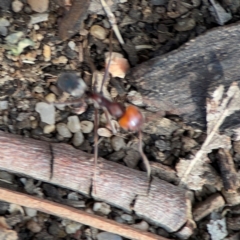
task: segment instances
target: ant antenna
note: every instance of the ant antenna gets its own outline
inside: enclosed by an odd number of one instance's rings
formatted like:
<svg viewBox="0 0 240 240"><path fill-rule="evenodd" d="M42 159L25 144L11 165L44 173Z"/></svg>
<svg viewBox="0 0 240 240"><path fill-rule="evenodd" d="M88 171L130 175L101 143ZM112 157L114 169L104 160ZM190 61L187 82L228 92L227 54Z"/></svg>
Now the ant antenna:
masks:
<svg viewBox="0 0 240 240"><path fill-rule="evenodd" d="M109 74L109 70L111 62L112 54L112 28L110 31L110 35L109 50L109 59L107 67L106 67L103 79L100 90L100 94L103 94L102 90L105 82L106 82L106 80Z"/></svg>

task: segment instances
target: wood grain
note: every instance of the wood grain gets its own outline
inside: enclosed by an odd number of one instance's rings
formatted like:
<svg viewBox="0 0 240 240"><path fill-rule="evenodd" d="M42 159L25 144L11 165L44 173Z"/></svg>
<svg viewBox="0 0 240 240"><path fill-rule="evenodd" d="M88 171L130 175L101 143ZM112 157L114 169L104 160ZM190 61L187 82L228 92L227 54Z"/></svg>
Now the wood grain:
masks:
<svg viewBox="0 0 240 240"><path fill-rule="evenodd" d="M151 220L157 225L165 228L170 232L175 232L185 224L187 220L187 213L190 209L187 205L187 199L185 195L185 190L164 181L155 179L149 183L146 172L141 172L101 158L98 159L97 174L97 179L93 181L94 166L93 161L93 155L83 152L65 144L53 144L27 138L24 138L6 133L0 131L0 169L20 174L71 189L89 196L93 196L96 200L100 200L122 209L128 212L134 210L136 214L147 220ZM96 192L92 191L92 183L94 184L93 188Z"/></svg>
<svg viewBox="0 0 240 240"><path fill-rule="evenodd" d="M240 82L240 73L239 69L240 59L239 57L240 51L239 45L240 33L239 23L229 26L219 27L206 33L192 40L180 48L167 54L154 58L144 63L133 68L127 76L128 82L136 87L143 97L143 101L147 109L154 111L163 111L170 114L176 114L182 116L187 123L197 126L202 129L206 128L206 112L205 108L206 99L213 90L222 83L226 88L234 81ZM240 123L239 112L228 117L223 125L222 129L229 129L239 127Z"/></svg>

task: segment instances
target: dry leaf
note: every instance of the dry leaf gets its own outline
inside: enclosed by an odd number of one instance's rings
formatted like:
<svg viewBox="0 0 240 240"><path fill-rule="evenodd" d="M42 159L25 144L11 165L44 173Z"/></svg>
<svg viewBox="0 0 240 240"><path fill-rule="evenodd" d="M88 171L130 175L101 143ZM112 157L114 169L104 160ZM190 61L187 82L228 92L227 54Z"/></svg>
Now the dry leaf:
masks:
<svg viewBox="0 0 240 240"><path fill-rule="evenodd" d="M203 161L198 161L190 173L188 177L185 182L189 189L194 190L201 190L203 185L207 184L208 185L212 185L219 190L222 188L222 182L216 171L214 169L209 163L210 161L205 154L205 158L201 160ZM176 166L177 174L180 178L185 175L184 174L189 165L190 160L186 159L180 159L179 163Z"/></svg>
<svg viewBox="0 0 240 240"><path fill-rule="evenodd" d="M109 71L112 75L114 77L124 78L127 72L130 67L128 61L124 58L122 54L116 52L112 52L111 57L111 63L110 61ZM105 55L105 61L106 65L108 65L110 54L108 51Z"/></svg>
<svg viewBox="0 0 240 240"><path fill-rule="evenodd" d="M198 168L204 164L207 155L206 154L211 152L214 149L222 148L227 149L231 149L231 139L224 135L219 135L219 128L224 121L226 117L227 117L236 111L240 109L240 91L238 87L236 82L233 82L224 97L224 90L223 86L219 86L214 92L211 99L207 99L207 137L201 148L194 157L186 168L183 174L177 173L181 175L181 183L185 184L191 182L190 178L193 170L194 172L194 168Z"/></svg>

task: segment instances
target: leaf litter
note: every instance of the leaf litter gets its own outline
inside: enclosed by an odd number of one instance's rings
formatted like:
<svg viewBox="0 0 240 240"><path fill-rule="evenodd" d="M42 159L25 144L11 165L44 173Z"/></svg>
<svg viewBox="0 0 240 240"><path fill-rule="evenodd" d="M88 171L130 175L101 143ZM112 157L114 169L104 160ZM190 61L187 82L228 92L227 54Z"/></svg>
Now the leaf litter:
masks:
<svg viewBox="0 0 240 240"><path fill-rule="evenodd" d="M220 182L216 173L214 173L214 169L209 165L210 161L207 154L212 152L212 150L221 148L226 149L231 149L231 140L229 136L223 135L219 133L219 129L225 119L236 111L240 110L240 91L238 86L236 82L233 82L226 93L224 93L224 86L220 85L214 92L211 99L207 99L207 104L206 108L207 112L207 136L201 148L191 160L187 159L181 159L176 167L178 175L181 180L180 184L186 186L190 189L195 190L201 190L204 184L208 184L215 185L216 188L220 189ZM214 184L219 183L216 185Z"/></svg>

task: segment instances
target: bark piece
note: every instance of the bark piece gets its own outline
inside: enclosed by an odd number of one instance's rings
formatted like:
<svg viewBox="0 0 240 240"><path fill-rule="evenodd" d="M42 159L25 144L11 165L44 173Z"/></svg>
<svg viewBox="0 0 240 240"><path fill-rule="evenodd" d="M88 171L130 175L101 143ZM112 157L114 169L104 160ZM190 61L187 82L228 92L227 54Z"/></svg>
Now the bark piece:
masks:
<svg viewBox="0 0 240 240"><path fill-rule="evenodd" d="M152 220L157 226L164 226L171 232L176 231L185 224L188 218L189 207L187 204L187 198L184 190L162 180L154 179L150 184L145 173L99 158L97 168L97 178L94 182L94 186L92 187L94 167L93 160L93 155L75 149L71 146L64 144L53 144L32 139L24 138L6 133L0 131L0 149L1 153L0 162L0 169L6 170L38 179L64 187L86 194L91 195L98 199L100 199L120 208L130 211L134 209L135 213L147 220ZM97 192L92 191L89 189L95 189ZM168 210L166 215L166 208Z"/></svg>
<svg viewBox="0 0 240 240"><path fill-rule="evenodd" d="M143 175L140 171L124 167L125 168L119 168L119 164L101 159L102 160L98 160L98 167L96 181L95 179L93 188L97 192L93 191L92 196L97 199L107 202L123 209L126 211L131 212L132 210L132 205L137 195L143 195L147 196L149 184L147 174Z"/></svg>
<svg viewBox="0 0 240 240"><path fill-rule="evenodd" d="M74 190L74 191L78 191L86 195L90 195L91 191L90 193L92 183L92 179L94 167L94 160L92 155L86 153L75 149L72 146L64 144L51 144L54 159L53 164L53 170L52 174L51 183Z"/></svg>
<svg viewBox="0 0 240 240"><path fill-rule="evenodd" d="M225 204L225 202L223 198L220 194L216 193L217 194L214 194L205 200L206 201L201 202L194 207L193 212L193 217L195 221L199 221L200 220L215 210L219 209L219 208L224 206Z"/></svg>
<svg viewBox="0 0 240 240"><path fill-rule="evenodd" d="M1 169L11 172L18 172L24 175L43 181L49 181L51 170L50 165L51 167L51 153L50 146L48 143L36 140L32 140L18 136L13 135L0 132L0 152L1 154L0 159Z"/></svg>
<svg viewBox="0 0 240 240"><path fill-rule="evenodd" d="M239 182L232 157L228 150L221 148L218 151L218 163L223 181L223 185L226 191L230 191L235 192L239 186Z"/></svg>
<svg viewBox="0 0 240 240"><path fill-rule="evenodd" d="M91 226L102 230L107 231L121 235L127 238L143 240L167 240L167 239L153 234L148 232L141 231L127 225L124 225L102 217L95 215L90 214L86 212L70 207L66 206L53 202L35 197L1 188L0 189L0 199L12 203L30 208L36 209L39 211L58 216L58 217L65 218Z"/></svg>
<svg viewBox="0 0 240 240"><path fill-rule="evenodd" d="M80 30L80 26L83 21L87 15L88 9L90 4L90 0L74 0L70 9L62 20L59 26L59 35L62 40L65 40L69 38L75 34Z"/></svg>
<svg viewBox="0 0 240 240"><path fill-rule="evenodd" d="M185 212L187 203L185 195L187 193L183 190L171 184L167 183L162 180L154 178L151 183L149 192L147 196L141 195L137 196L134 207L133 208L135 212L138 216L145 216L147 212L148 214L147 220L155 225L157 222L161 222L160 226L170 232L177 231L187 220L187 212ZM161 193L164 193L164 197L161 196Z"/></svg>
<svg viewBox="0 0 240 240"><path fill-rule="evenodd" d="M225 27L220 27L210 31L189 42L182 47L165 55L152 59L132 69L127 78L129 82L137 88L143 97L143 101L149 110L160 111L164 111L168 113L180 115L190 124L196 125L201 128L206 128L206 112L205 107L207 94L213 92L216 87L222 84L227 88L234 81L240 82L238 66L240 50L236 43L240 36L240 32L239 23ZM225 129L239 126L240 122L239 114L236 113L225 121L221 128Z"/></svg>

